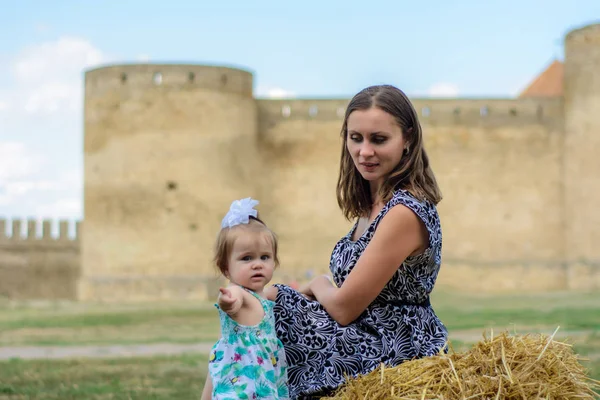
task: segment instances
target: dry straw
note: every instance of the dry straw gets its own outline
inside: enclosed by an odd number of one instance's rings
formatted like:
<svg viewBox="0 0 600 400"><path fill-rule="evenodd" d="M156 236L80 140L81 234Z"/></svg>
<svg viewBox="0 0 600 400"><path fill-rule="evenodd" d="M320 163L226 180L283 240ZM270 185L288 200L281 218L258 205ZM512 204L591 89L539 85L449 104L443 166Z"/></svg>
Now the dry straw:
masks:
<svg viewBox="0 0 600 400"><path fill-rule="evenodd" d="M511 336L507 332L495 337L492 332L489 338L484 332L483 340L477 343L469 350L463 353L456 353L451 349L449 353L408 361L395 367L380 368L356 379L351 379L331 397L321 398L333 400L372 400L395 399L417 400L434 399L444 400L499 399L553 399L598 399L600 395L597 391L600 387L600 381L592 380L569 344L554 340L555 331L552 336L527 334Z"/></svg>

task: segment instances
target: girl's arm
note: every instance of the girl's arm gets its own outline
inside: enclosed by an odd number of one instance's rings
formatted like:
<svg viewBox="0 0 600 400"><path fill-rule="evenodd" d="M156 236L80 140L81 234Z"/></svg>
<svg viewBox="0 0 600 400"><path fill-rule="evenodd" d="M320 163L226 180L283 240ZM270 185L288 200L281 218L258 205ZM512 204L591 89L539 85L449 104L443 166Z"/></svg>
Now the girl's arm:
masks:
<svg viewBox="0 0 600 400"><path fill-rule="evenodd" d="M226 288L220 288L220 293L218 299L218 306L225 312L230 316L235 316L239 312L243 305L243 292L239 287L235 286L230 286Z"/></svg>
<svg viewBox="0 0 600 400"><path fill-rule="evenodd" d="M372 303L396 272L404 260L413 253L423 247L428 242L424 233L425 228L418 216L407 207L398 205L392 208L382 219L372 239L341 287L337 288L324 276L320 276L311 281L306 291L317 299L331 316L335 320L341 325L347 325L353 321Z"/></svg>
<svg viewBox="0 0 600 400"><path fill-rule="evenodd" d="M212 380L210 376L207 372L207 376L204 387L201 397L201 400L211 400L212 398Z"/></svg>

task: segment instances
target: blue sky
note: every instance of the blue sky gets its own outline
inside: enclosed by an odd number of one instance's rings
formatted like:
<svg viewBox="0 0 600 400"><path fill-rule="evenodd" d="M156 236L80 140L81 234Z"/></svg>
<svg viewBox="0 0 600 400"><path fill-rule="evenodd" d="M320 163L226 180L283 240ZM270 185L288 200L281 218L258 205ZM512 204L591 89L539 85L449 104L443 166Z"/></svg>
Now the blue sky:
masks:
<svg viewBox="0 0 600 400"><path fill-rule="evenodd" d="M442 1L324 1L304 0L300 2L266 1L206 1L198 0L144 1L4 0L0 17L0 217L77 218L82 217L82 69L102 64L125 62L183 62L233 65L249 69L255 73L255 92L258 96L349 97L364 86L376 83L393 83L413 96L512 97L555 58L562 59L563 35L573 28L600 21L600 0Z"/></svg>

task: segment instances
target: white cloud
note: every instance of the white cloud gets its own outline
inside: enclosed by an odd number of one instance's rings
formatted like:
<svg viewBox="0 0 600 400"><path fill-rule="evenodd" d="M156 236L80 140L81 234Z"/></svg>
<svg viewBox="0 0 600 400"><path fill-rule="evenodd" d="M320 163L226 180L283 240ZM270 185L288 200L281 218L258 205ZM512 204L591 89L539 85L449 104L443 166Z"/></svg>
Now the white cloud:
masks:
<svg viewBox="0 0 600 400"><path fill-rule="evenodd" d="M80 175L77 170L77 173L64 173L56 179L37 179L33 173L25 179L4 180L4 182L0 182L0 189L3 189L5 195L12 199L21 196L29 195L33 192L67 191L80 189L82 185Z"/></svg>
<svg viewBox="0 0 600 400"><path fill-rule="evenodd" d="M80 123L83 110L83 86L84 70L116 60L85 39L74 37L62 37L57 39L43 42L30 46L15 54L0 65L1 72L8 74L8 87L0 87L0 179L0 212L3 216L47 218L82 218L82 173L80 164L82 132Z"/></svg>
<svg viewBox="0 0 600 400"><path fill-rule="evenodd" d="M150 56L146 54L141 54L136 57L136 59L137 61L142 62L149 62L150 60Z"/></svg>
<svg viewBox="0 0 600 400"><path fill-rule="evenodd" d="M0 142L0 189L15 180L26 178L38 173L44 161L42 156L34 153L30 150L22 143L12 141L10 142Z"/></svg>
<svg viewBox="0 0 600 400"><path fill-rule="evenodd" d="M15 85L9 93L0 98L0 104L12 103L15 109L30 114L42 114L47 115L63 111L70 112L78 112L82 109L83 87L83 70L109 61L109 57L85 39L73 37L63 37L56 40L28 47L19 53L11 63L11 72L14 78Z"/></svg>
<svg viewBox="0 0 600 400"><path fill-rule="evenodd" d="M32 179L28 180L10 182L0 186L0 205L7 206L18 206L20 203L26 205L25 215L43 218L81 218L82 214L81 182L72 185L67 177L62 176L55 180Z"/></svg>
<svg viewBox="0 0 600 400"><path fill-rule="evenodd" d="M292 98L296 96L295 92L289 91L285 89L278 87L263 86L259 86L256 90L256 94L258 97L277 98Z"/></svg>
<svg viewBox="0 0 600 400"><path fill-rule="evenodd" d="M81 197L81 193L83 188L83 178L81 170L74 170L63 174L57 181L51 182L50 186L56 193L62 196L55 201L37 205L33 211L35 215L42 216L46 218L72 218L79 219L83 217L83 202Z"/></svg>
<svg viewBox="0 0 600 400"><path fill-rule="evenodd" d="M105 61L106 56L103 52L96 48L88 40L72 37L62 37L55 41L47 42L28 47L19 54L13 64L12 70L15 77L21 82L28 84L35 84L56 81L76 81L81 77L82 69L96 65Z"/></svg>
<svg viewBox="0 0 600 400"><path fill-rule="evenodd" d="M50 82L40 86L37 90L33 90L25 99L24 108L27 113L32 114L40 114L38 113L49 114L54 113L61 110L76 111L80 110L81 106L81 99L82 89L75 84L56 82Z"/></svg>
<svg viewBox="0 0 600 400"><path fill-rule="evenodd" d="M82 175L80 170L68 171L55 178L42 178L41 173L50 161L33 151L22 143L14 142L0 142L0 206L17 206L29 203L28 215L36 215L42 217L56 217L79 218L82 210L80 196L82 185Z"/></svg>
<svg viewBox="0 0 600 400"><path fill-rule="evenodd" d="M80 198L64 198L48 204L41 204L34 209L34 214L46 218L52 218L56 219L63 218L80 218L82 214L82 204Z"/></svg>
<svg viewBox="0 0 600 400"><path fill-rule="evenodd" d="M18 181L16 182L9 182L4 185L5 196L9 199L24 195L34 190L46 190L54 188L56 185L51 181Z"/></svg>
<svg viewBox="0 0 600 400"><path fill-rule="evenodd" d="M428 91L428 95L432 97L457 97L459 94L459 89L457 85L450 83L438 83L431 86Z"/></svg>
<svg viewBox="0 0 600 400"><path fill-rule="evenodd" d="M32 153L24 144L17 142L0 142L0 205L6 206L15 202L22 193L27 192L27 189L21 186L22 180L30 178L39 172L43 162L43 158L39 155Z"/></svg>

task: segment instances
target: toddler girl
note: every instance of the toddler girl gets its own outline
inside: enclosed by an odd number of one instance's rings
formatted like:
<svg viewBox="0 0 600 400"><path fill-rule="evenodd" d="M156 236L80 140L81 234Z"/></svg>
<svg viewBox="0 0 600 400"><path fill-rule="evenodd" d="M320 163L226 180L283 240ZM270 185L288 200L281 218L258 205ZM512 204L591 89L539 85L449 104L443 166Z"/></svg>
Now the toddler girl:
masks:
<svg viewBox="0 0 600 400"><path fill-rule="evenodd" d="M215 262L220 271L231 283L225 288L221 288L216 306L219 311L222 336L213 347L210 353L208 376L201 399L289 399L287 384L287 368L282 342L275 336L273 309L274 303L266 299L265 286L270 282L275 268L278 264L276 235L258 218L258 212L252 208L259 203L249 197L232 203L229 211L222 221L222 228L218 236L215 251Z"/></svg>

